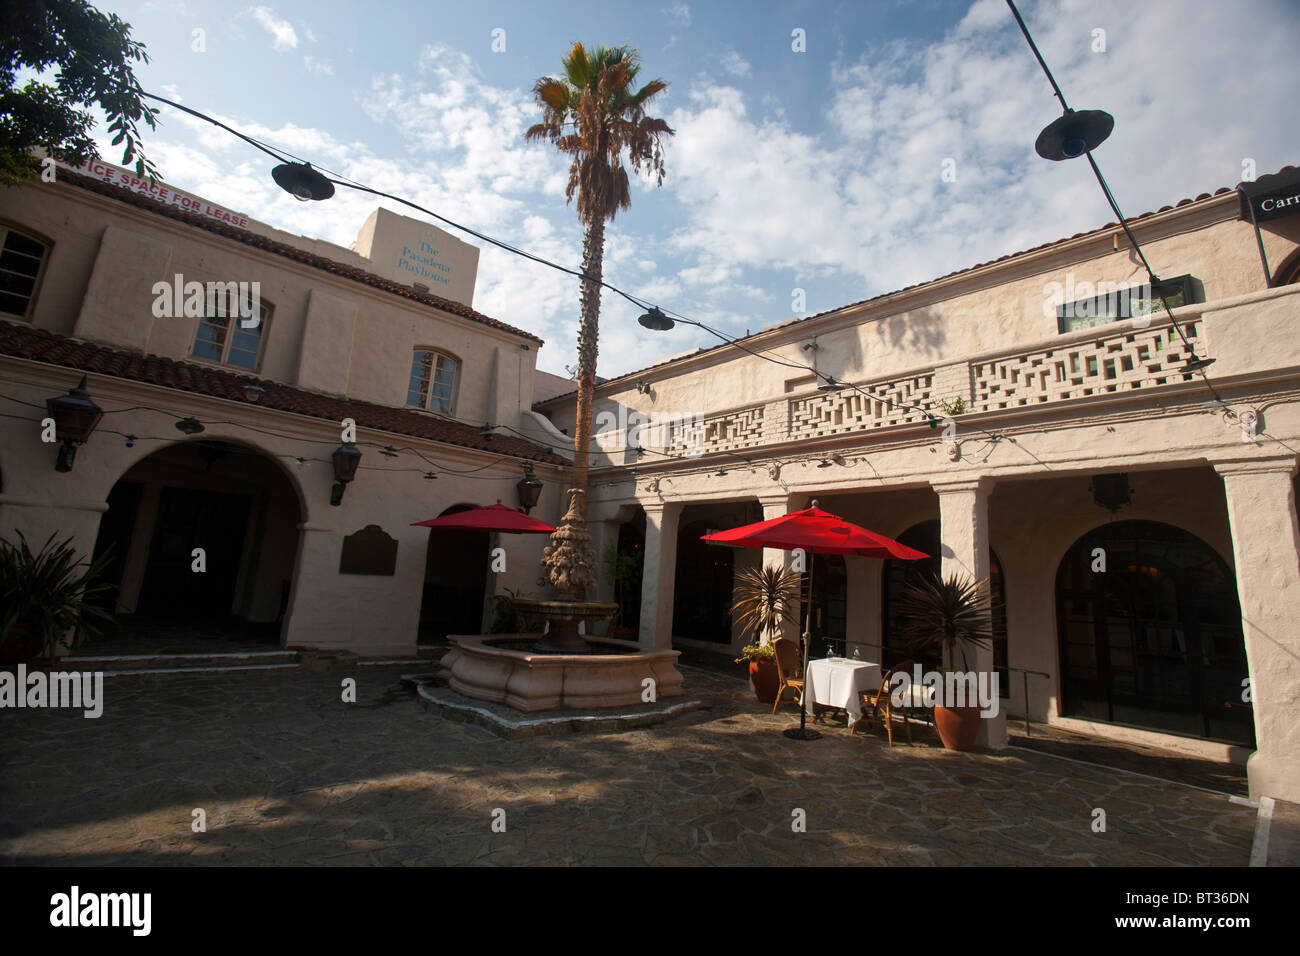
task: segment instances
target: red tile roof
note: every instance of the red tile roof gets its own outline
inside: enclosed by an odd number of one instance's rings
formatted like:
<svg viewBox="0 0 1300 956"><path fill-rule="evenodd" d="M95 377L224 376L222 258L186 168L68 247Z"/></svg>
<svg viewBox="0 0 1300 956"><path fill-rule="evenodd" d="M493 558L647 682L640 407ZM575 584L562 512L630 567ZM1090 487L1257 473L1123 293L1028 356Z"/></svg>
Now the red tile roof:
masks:
<svg viewBox="0 0 1300 956"><path fill-rule="evenodd" d="M544 341L537 336L480 313L468 306L388 279L234 226L162 203L145 195L62 168L58 172L59 181L222 236L322 270L471 320L490 327L531 340L541 346Z"/></svg>
<svg viewBox="0 0 1300 956"><path fill-rule="evenodd" d="M351 417L358 426L470 448L496 454L561 465L571 463L526 439L506 435L482 436L479 427L413 410L327 396L267 380L260 380L201 365L97 345L8 321L0 321L0 354L91 373L106 375L288 412L337 423ZM248 402L243 389L253 383L265 390L256 403Z"/></svg>
<svg viewBox="0 0 1300 956"><path fill-rule="evenodd" d="M994 264L1117 227L1118 223L1108 222L1099 228L1056 240L957 270L930 280L854 302L810 316L791 320L761 329L758 333L737 338L739 342L751 337L837 313L853 307L884 299ZM686 355L679 355L607 380L610 383L617 383L684 359L726 347L728 343L719 344L700 348ZM1234 191L1234 188L1220 187L1212 194L1203 192L1194 199L1184 198L1175 204L1179 207ZM545 407L577 394L575 389L534 403L533 408ZM1168 204L1156 210L1129 217L1125 220L1131 223L1176 208ZM1288 165L1281 168L1278 173L1286 172L1296 167Z"/></svg>

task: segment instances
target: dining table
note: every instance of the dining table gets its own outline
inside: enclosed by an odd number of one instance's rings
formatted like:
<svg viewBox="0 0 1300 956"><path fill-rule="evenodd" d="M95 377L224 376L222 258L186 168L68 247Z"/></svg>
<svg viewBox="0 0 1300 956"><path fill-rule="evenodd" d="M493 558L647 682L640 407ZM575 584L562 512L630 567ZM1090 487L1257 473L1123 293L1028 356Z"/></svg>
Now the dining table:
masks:
<svg viewBox="0 0 1300 956"><path fill-rule="evenodd" d="M803 696L805 712L817 719L818 707L839 709L847 712L850 728L862 718L861 691L878 691L882 677L880 663L862 660L830 657L808 661Z"/></svg>

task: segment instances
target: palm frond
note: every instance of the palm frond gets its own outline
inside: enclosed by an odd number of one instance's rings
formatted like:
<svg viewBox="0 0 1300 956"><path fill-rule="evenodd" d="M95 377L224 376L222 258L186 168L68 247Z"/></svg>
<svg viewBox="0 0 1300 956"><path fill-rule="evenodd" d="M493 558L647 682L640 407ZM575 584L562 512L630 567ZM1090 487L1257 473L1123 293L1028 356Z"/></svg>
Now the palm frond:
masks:
<svg viewBox="0 0 1300 956"><path fill-rule="evenodd" d="M902 621L900 629L906 651L910 655L940 654L948 661L955 661L958 653L968 669L967 648L990 648L993 636L992 609L988 596L988 580L976 582L968 575L953 573L944 579L930 573L913 580L905 586L895 606Z"/></svg>
<svg viewBox="0 0 1300 956"><path fill-rule="evenodd" d="M740 573L733 595L733 612L744 636L752 637L752 643L766 644L776 637L782 621L795 621L794 608L797 603L802 576L777 566L746 569Z"/></svg>

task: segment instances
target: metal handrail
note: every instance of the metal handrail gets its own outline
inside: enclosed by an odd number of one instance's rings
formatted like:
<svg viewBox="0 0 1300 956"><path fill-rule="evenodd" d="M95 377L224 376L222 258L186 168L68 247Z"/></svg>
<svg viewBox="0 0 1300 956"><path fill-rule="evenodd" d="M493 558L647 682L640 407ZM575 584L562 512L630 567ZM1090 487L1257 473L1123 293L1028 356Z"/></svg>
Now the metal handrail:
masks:
<svg viewBox="0 0 1300 956"><path fill-rule="evenodd" d="M1024 682L1023 687L1024 691L1025 713L1025 732L1027 737L1032 736L1030 724L1030 718L1029 714L1030 710L1029 701L1028 678L1031 675L1039 676L1050 680L1051 675L1048 673L1027 669L1017 668L1007 665L1004 669L1011 671L1017 671L1022 673Z"/></svg>
<svg viewBox="0 0 1300 956"><path fill-rule="evenodd" d="M1052 675L1048 673L1034 670L1014 667L1007 665L1003 667L995 667L995 670L1004 670L1022 673L1023 677L1023 684L1025 708L1025 732L1027 737L1032 736L1029 713L1029 700L1028 677L1032 675L1042 677L1050 680ZM882 653L884 649L882 645L861 641L853 641L843 640L845 645L850 643L866 647L873 647Z"/></svg>

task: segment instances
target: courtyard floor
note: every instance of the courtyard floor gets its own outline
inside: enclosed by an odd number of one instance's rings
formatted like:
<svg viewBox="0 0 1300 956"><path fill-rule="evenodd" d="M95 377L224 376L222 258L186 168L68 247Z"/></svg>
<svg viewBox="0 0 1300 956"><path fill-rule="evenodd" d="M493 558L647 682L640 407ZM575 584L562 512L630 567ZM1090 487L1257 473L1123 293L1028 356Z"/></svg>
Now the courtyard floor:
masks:
<svg viewBox="0 0 1300 956"><path fill-rule="evenodd" d="M825 725L820 742L791 741L779 732L798 721L792 707L773 717L737 675L684 667L688 694L709 707L643 730L504 740L482 728L423 713L396 681L409 664L339 670L133 676L106 680L104 715L86 720L79 711L0 709L0 864L254 864L530 864L1233 865L1248 864L1256 813L1225 796L1024 749L964 754L945 751L924 731L911 747ZM356 678L358 704L341 703L341 681ZM203 810L207 832L193 832L194 810ZM1104 833L1093 828L1103 810Z"/></svg>

